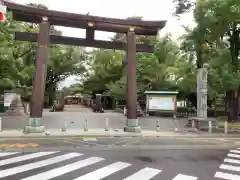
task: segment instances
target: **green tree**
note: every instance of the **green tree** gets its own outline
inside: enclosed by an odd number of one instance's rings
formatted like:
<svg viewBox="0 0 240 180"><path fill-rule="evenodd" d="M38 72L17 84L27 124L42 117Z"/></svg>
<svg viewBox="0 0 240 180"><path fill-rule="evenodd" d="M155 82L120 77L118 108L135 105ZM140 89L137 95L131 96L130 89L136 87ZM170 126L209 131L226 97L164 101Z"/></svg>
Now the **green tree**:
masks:
<svg viewBox="0 0 240 180"><path fill-rule="evenodd" d="M37 43L32 43L16 41L13 39L13 35L14 31L19 31L32 32L39 33L39 27L37 24L31 23L18 22L12 21L11 14L10 12L7 17L8 17L6 22L0 24L0 49L2 53L0 55L0 61L1 65L0 70L0 89L1 93L7 89L12 89L16 87L22 87L25 93L24 96L25 100L30 100L32 85L33 76L35 69L34 64L35 64L37 49ZM55 97L56 89L58 83L73 74L80 75L86 70L83 64L84 57L85 51L81 48L75 47L71 47L59 45L50 46L48 66L47 74L46 89L47 104L52 104L52 102ZM51 26L50 33L60 35L62 31L56 30L54 26ZM47 7L41 4L29 4L32 6L38 8L42 8L47 9Z"/></svg>

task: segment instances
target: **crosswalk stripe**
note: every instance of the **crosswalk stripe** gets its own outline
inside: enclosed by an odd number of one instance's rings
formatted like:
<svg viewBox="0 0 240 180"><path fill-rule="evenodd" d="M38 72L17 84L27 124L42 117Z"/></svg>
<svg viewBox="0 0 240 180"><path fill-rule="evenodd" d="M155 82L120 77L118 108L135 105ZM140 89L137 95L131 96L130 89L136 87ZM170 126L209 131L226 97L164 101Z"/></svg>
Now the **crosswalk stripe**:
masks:
<svg viewBox="0 0 240 180"><path fill-rule="evenodd" d="M73 180L99 180L104 178L110 175L127 167L131 165L132 164L121 162L118 162L114 163L99 169L84 175L79 177Z"/></svg>
<svg viewBox="0 0 240 180"><path fill-rule="evenodd" d="M231 153L236 153L240 154L240 151L238 150L230 150Z"/></svg>
<svg viewBox="0 0 240 180"><path fill-rule="evenodd" d="M14 163L22 161L31 159L44 156L47 155L49 155L57 152L39 152L37 153L29 154L25 155L12 158L3 160L0 161L0 166L1 166Z"/></svg>
<svg viewBox="0 0 240 180"><path fill-rule="evenodd" d="M76 162L57 168L53 169L49 171L45 172L22 179L23 180L48 180L57 177L66 173L68 173L75 170L83 168L83 167L91 165L104 160L103 158L96 157L93 157L86 159Z"/></svg>
<svg viewBox="0 0 240 180"><path fill-rule="evenodd" d="M76 157L80 156L83 154L75 153L69 153L64 155L63 155L52 158L45 160L40 161L32 163L31 163L24 165L0 171L0 178L16 174L27 171L42 167L46 166L63 161Z"/></svg>
<svg viewBox="0 0 240 180"><path fill-rule="evenodd" d="M1 152L0 155L0 157L2 157L10 155L18 154L20 152Z"/></svg>
<svg viewBox="0 0 240 180"><path fill-rule="evenodd" d="M183 175L184 174L179 174L172 180L197 180L198 178L193 176Z"/></svg>
<svg viewBox="0 0 240 180"><path fill-rule="evenodd" d="M240 158L240 155L234 154L229 153L227 156L230 157L236 158Z"/></svg>
<svg viewBox="0 0 240 180"><path fill-rule="evenodd" d="M232 163L236 164L240 164L240 160L233 159L229 158L225 158L227 159L224 159L224 162Z"/></svg>
<svg viewBox="0 0 240 180"><path fill-rule="evenodd" d="M228 180L239 180L240 178L240 176L239 175L235 175L227 173L220 172L216 172L216 173L214 177Z"/></svg>
<svg viewBox="0 0 240 180"><path fill-rule="evenodd" d="M163 170L161 170L150 168L146 167L148 168L145 168L128 177L123 180L148 180L155 176L162 171Z"/></svg>
<svg viewBox="0 0 240 180"><path fill-rule="evenodd" d="M221 166L220 164L220 169L223 169L231 171L240 171L240 166L235 166L222 164Z"/></svg>

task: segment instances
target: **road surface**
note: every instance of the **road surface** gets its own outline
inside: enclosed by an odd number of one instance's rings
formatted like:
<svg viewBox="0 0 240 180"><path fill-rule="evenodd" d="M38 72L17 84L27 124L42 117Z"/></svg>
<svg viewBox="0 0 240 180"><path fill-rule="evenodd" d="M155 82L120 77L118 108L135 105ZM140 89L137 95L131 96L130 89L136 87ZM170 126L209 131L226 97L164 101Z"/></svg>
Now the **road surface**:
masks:
<svg viewBox="0 0 240 180"><path fill-rule="evenodd" d="M101 179L106 180L176 180L221 180L220 176L232 180L239 180L240 176L239 172L240 156L240 150L238 144L238 140L218 139L186 138L129 138L71 137L39 138L0 138L0 145L2 151L0 151L0 179L12 180L13 179L36 180L44 180L48 179L59 180L73 179L78 180L97 180ZM151 148L153 144L157 148Z"/></svg>

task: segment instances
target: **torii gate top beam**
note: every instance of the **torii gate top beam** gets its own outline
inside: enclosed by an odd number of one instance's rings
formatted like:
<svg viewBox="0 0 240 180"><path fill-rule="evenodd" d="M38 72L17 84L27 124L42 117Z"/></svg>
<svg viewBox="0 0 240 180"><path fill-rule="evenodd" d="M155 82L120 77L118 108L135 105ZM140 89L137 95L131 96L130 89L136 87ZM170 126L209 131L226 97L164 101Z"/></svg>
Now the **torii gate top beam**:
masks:
<svg viewBox="0 0 240 180"><path fill-rule="evenodd" d="M89 23L91 23L91 28L95 30L111 32L122 33L127 33L130 27L133 27L136 34L139 35L157 35L158 30L162 29L165 25L167 21L153 21L131 20L101 17L71 13L57 11L51 10L40 9L24 5L14 3L7 1L3 1L4 5L6 5L8 10L12 11L14 20L28 22L39 23L42 21L42 17L46 16L51 24L54 25L70 27L86 29L89 28Z"/></svg>

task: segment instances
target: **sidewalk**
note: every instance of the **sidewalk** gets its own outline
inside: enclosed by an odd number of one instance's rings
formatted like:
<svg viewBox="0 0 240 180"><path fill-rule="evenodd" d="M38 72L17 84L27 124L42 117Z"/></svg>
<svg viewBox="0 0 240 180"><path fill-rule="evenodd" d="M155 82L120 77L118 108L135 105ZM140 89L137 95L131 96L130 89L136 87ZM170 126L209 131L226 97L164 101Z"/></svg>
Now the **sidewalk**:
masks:
<svg viewBox="0 0 240 180"><path fill-rule="evenodd" d="M65 132L63 132L59 129L50 129L43 133L37 133L25 134L20 130L7 130L0 132L0 138L23 137L44 137L42 136L49 137L70 136L75 136L96 137L173 137L171 138L178 137L196 137L201 138L227 137L231 138L232 137L240 138L240 133L239 135L233 134L228 134L226 135L222 133L218 133L194 132L184 132L165 131L159 132L147 130L144 130L140 133L133 133L125 132L121 129L115 130L104 131L104 129L91 129L87 131L80 130L76 130L72 129Z"/></svg>

